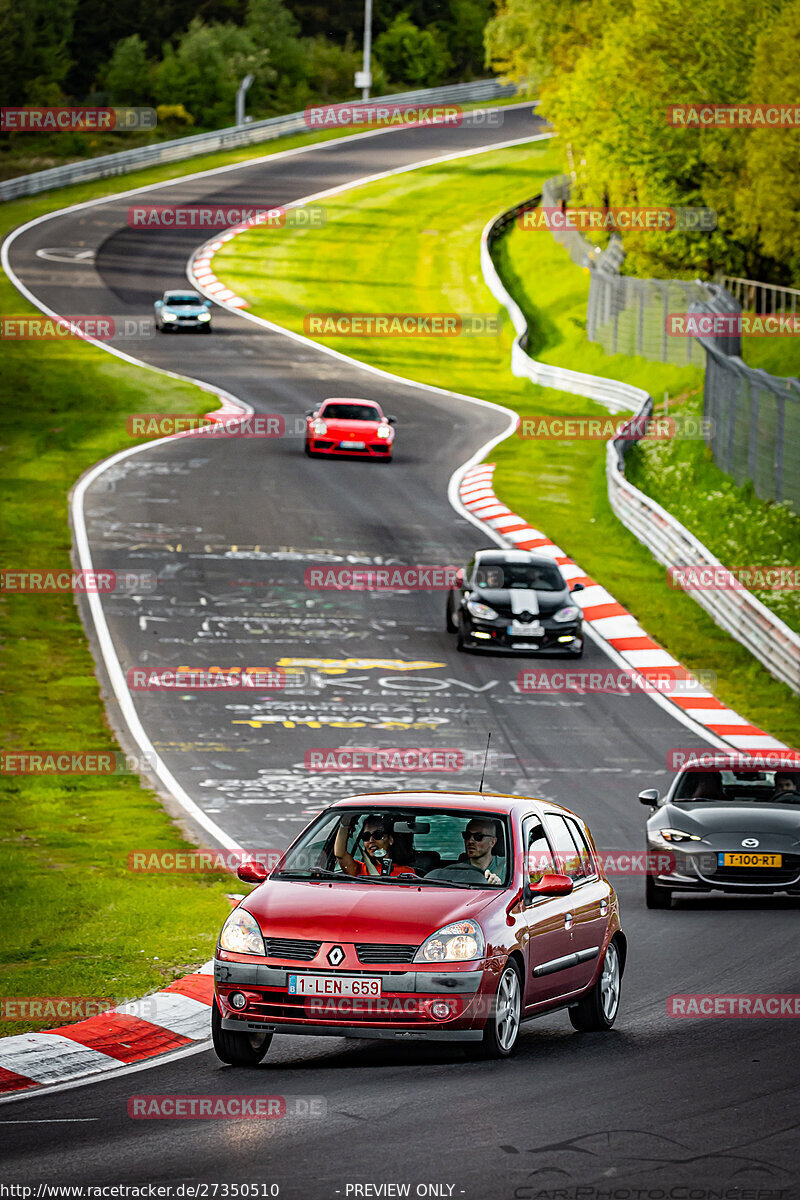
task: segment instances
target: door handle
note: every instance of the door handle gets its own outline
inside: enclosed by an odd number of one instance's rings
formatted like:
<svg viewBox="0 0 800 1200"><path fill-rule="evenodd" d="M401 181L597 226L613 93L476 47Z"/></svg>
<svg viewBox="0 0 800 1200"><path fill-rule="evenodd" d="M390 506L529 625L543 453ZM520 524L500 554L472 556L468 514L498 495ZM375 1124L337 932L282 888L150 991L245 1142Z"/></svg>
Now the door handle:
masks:
<svg viewBox="0 0 800 1200"><path fill-rule="evenodd" d="M608 909L608 900L604 898L600 900L600 916L606 916Z"/></svg>
<svg viewBox="0 0 800 1200"><path fill-rule="evenodd" d="M565 928L569 929L572 925L574 918L574 913L566 913L564 919Z"/></svg>

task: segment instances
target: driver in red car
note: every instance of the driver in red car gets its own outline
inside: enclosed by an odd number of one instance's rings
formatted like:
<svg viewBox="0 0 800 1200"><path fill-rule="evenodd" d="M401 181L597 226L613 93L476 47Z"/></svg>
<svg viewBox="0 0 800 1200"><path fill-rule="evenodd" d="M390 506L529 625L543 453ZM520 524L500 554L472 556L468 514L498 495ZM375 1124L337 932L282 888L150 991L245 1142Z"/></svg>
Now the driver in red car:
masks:
<svg viewBox="0 0 800 1200"><path fill-rule="evenodd" d="M501 884L501 878L497 871L501 869L493 853L497 842L497 832L493 821L478 817L470 819L462 836L465 844L465 853L457 862L428 872L425 878L449 880L453 882L469 882L476 872L483 875L489 884L496 885Z"/></svg>
<svg viewBox="0 0 800 1200"><path fill-rule="evenodd" d="M366 875L373 876L389 875L394 876L413 874L411 868L395 863L392 858L392 848L394 841L391 822L380 816L369 813L365 818L361 834L364 854L363 860L355 858L348 850L348 841L353 825L358 821L358 815L349 814L343 818L338 829L334 846L334 854L342 870L352 876Z"/></svg>

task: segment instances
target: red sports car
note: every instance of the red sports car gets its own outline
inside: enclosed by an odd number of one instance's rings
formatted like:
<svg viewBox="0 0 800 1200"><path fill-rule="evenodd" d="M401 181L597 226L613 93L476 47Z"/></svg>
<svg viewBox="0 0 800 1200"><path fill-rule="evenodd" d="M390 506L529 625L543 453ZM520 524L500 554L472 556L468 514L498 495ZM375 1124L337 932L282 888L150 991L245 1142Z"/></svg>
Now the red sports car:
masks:
<svg viewBox="0 0 800 1200"><path fill-rule="evenodd" d="M245 863L238 872L243 881L261 884L227 917L216 950L212 1037L217 1054L226 1064L255 1065L265 1056L275 1033L401 1040L420 1038L459 1042L475 1057L505 1057L513 1050L522 1021L564 1007L577 1030L609 1030L616 1020L627 942L620 926L617 896L604 875L591 834L578 816L550 802L489 794L395 792L361 795L335 803L321 812L288 849L269 876L261 863Z"/></svg>
<svg viewBox="0 0 800 1200"><path fill-rule="evenodd" d="M305 452L308 456L319 454L342 455L391 461L392 456L396 418L384 415L380 406L375 402L357 399L329 398L319 408L306 412Z"/></svg>

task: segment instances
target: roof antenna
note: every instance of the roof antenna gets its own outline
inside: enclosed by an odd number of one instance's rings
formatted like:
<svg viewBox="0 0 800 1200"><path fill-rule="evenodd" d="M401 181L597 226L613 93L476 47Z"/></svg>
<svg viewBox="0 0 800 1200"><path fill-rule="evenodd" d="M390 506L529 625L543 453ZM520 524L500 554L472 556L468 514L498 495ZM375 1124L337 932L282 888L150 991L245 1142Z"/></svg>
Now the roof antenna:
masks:
<svg viewBox="0 0 800 1200"><path fill-rule="evenodd" d="M479 792L482 796L482 792L484 781L491 737L491 731L490 731L487 738L487 742L483 766L479 788Z"/></svg>

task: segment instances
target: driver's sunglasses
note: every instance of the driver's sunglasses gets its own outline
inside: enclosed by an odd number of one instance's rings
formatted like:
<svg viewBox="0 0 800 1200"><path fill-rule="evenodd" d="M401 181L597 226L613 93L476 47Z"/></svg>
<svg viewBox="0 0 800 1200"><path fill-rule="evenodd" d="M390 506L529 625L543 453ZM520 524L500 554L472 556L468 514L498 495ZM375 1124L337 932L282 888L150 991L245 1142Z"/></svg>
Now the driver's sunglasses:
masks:
<svg viewBox="0 0 800 1200"><path fill-rule="evenodd" d="M381 840L388 836L387 831L383 829L372 829L368 830L363 830L363 836L364 840Z"/></svg>
<svg viewBox="0 0 800 1200"><path fill-rule="evenodd" d="M470 832L462 833L462 838L466 841L480 841L485 840L492 836L491 834L479 834Z"/></svg>

